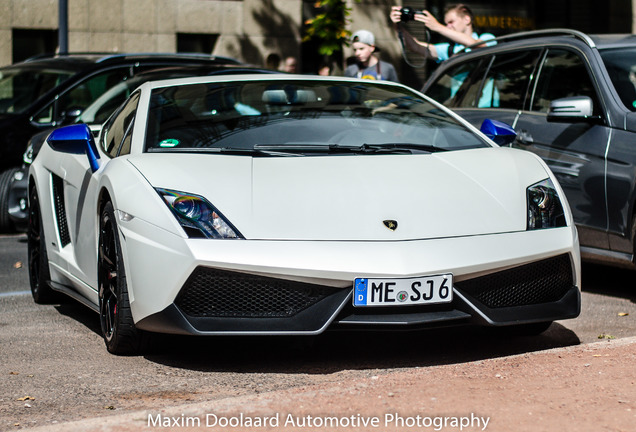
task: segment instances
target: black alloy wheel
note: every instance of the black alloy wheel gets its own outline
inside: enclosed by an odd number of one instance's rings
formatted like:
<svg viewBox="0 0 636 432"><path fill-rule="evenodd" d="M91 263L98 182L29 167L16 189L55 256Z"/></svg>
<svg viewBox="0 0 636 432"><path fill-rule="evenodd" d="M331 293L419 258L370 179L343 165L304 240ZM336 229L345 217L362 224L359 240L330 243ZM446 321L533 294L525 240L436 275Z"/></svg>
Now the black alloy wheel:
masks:
<svg viewBox="0 0 636 432"><path fill-rule="evenodd" d="M147 335L135 327L129 303L126 278L114 210L111 202L107 202L101 211L98 250L98 283L99 311L102 334L108 351L114 354L127 355L141 354L147 340Z"/></svg>
<svg viewBox="0 0 636 432"><path fill-rule="evenodd" d="M50 279L50 272L48 264L48 257L46 247L46 243L41 215L41 209L37 192L35 187L31 187L29 195L30 204L29 209L29 216L27 236L27 245L28 267L30 286L34 301L39 304L47 304L56 302L60 299L61 295L51 289L48 284Z"/></svg>
<svg viewBox="0 0 636 432"><path fill-rule="evenodd" d="M11 233L16 231L14 225L9 216L9 190L15 174L20 169L14 167L1 172L0 173L0 232L5 233Z"/></svg>

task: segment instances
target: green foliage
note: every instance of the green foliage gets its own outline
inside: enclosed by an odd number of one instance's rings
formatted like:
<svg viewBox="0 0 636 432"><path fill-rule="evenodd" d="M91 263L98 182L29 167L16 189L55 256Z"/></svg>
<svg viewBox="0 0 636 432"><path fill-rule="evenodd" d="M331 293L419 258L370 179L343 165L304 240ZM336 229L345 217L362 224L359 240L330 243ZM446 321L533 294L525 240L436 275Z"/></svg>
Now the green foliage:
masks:
<svg viewBox="0 0 636 432"><path fill-rule="evenodd" d="M346 27L350 21L351 8L347 7L346 0L317 0L313 7L320 10L316 17L305 22L306 27L303 42L315 40L319 42L319 54L326 56L332 56L334 52L341 51L343 44L347 46L351 33Z"/></svg>

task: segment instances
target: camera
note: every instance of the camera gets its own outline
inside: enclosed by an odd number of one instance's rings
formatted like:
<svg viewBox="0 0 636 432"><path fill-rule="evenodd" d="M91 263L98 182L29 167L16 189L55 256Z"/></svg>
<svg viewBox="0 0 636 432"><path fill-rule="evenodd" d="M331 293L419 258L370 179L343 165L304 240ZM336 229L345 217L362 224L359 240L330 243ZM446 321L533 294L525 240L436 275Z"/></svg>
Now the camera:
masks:
<svg viewBox="0 0 636 432"><path fill-rule="evenodd" d="M422 12L423 11L413 9L412 7L405 6L400 9L401 15L401 22L407 22L413 20L414 20L416 14L421 14Z"/></svg>

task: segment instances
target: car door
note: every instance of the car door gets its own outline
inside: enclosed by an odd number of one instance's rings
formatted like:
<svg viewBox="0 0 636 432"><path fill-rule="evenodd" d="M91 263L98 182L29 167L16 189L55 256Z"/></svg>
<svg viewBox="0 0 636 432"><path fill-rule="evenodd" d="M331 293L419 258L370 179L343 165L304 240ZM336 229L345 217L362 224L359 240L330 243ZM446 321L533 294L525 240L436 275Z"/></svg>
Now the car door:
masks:
<svg viewBox="0 0 636 432"><path fill-rule="evenodd" d="M608 146L610 129L598 120L602 115L603 110L588 65L580 52L567 48L549 48L544 54L528 105L529 109L523 111L518 118L515 126L518 136L515 146L536 153L549 165L563 188L572 210L575 222L578 226L581 245L605 249L609 248L607 235L608 221L608 214L606 198L605 165L605 156ZM574 96L586 96L592 99L593 107L593 116L597 119L550 122L547 115L551 100Z"/></svg>
<svg viewBox="0 0 636 432"><path fill-rule="evenodd" d="M72 244L73 258L69 263L69 271L86 284L94 287L97 279L97 229L98 225L96 220L98 196L99 192L98 188L99 176L105 165L115 158L130 151L130 141L133 121L139 99L139 93L136 93L121 107L117 111L104 126L100 138L99 147L103 154L99 170L93 174L86 155L63 159L62 168L66 173L65 186L65 198L70 235Z"/></svg>

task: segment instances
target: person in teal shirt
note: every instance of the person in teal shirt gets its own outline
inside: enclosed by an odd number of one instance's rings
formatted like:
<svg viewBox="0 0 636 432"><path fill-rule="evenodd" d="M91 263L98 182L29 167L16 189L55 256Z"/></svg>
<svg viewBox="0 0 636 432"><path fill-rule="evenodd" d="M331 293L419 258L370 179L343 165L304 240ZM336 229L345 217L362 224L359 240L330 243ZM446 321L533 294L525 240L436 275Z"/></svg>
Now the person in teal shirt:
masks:
<svg viewBox="0 0 636 432"><path fill-rule="evenodd" d="M496 37L489 33L477 34L473 28L474 15L468 6L464 4L457 4L446 7L444 15L444 24L442 24L426 10L414 14L414 20L423 23L429 30L438 33L446 38L451 42L432 44L420 41L415 38L399 24L401 20L401 6L393 6L390 15L391 21L395 23L398 30L402 33L406 47L410 50L424 55L428 55L436 61L441 62L468 46L484 42L483 46L495 44L486 42Z"/></svg>

